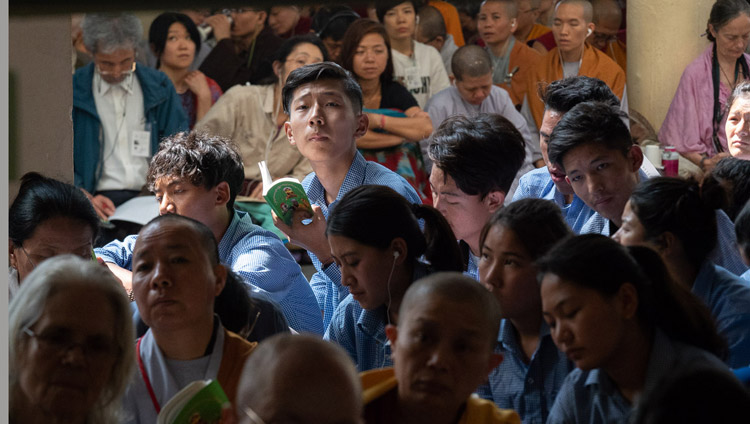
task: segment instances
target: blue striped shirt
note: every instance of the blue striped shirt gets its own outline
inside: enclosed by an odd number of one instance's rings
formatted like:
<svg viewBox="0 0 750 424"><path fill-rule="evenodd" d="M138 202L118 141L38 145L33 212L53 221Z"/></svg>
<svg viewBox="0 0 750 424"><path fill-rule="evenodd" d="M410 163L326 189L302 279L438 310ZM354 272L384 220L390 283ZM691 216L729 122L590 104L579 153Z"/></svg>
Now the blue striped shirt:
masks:
<svg viewBox="0 0 750 424"><path fill-rule="evenodd" d="M540 331L540 337L538 346L528 363L524 362L525 355L518 339L517 332L509 320L502 319L495 353L503 354L503 360L490 374L487 382L478 388L477 393L480 397L493 401L500 409L512 409L518 412L524 424L545 423L556 396L566 376L575 367L564 354L557 349L550 335L548 325L543 322Z"/></svg>
<svg viewBox="0 0 750 424"><path fill-rule="evenodd" d="M392 366L390 344L385 334L386 320L386 312L385 305L373 310L364 310L352 296L348 295L338 306L323 338L337 344L344 348L353 360L359 372L385 367Z"/></svg>
<svg viewBox="0 0 750 424"><path fill-rule="evenodd" d="M325 190L315 173L311 173L303 180L302 185L312 204L318 204L327 220L331 208L349 191L362 185L370 184L388 186L405 197L409 201L413 203L422 203L413 187L401 176L377 163L366 161L360 153L356 152L351 165L335 199L330 205L327 203ZM323 313L323 329L327 328L333 314L339 303L349 294L348 289L341 284L341 274L339 269L333 262L323 269L321 261L312 253L307 251L317 271L310 280L311 285L320 309Z"/></svg>
<svg viewBox="0 0 750 424"><path fill-rule="evenodd" d="M558 191L549 173L547 167L541 167L528 172L522 176L513 197L513 201L526 198L535 198L548 200L552 201L560 207L563 217L567 223L576 234L580 233L583 226L586 222L595 212L584 203L578 196L574 195L573 200L570 204L566 204L564 195Z"/></svg>
<svg viewBox="0 0 750 424"><path fill-rule="evenodd" d="M298 332L309 332L321 335L324 331L320 311L313 293L299 266L279 238L275 234L252 223L250 216L246 212L236 211L218 246L220 261L227 265L244 279L254 295L258 295L272 300L279 304L290 326ZM132 255L137 235L131 235L120 241L114 241L101 248L95 249L95 254L106 262L111 262L127 270L132 270Z"/></svg>
<svg viewBox="0 0 750 424"><path fill-rule="evenodd" d="M707 261L702 264L691 291L707 305L716 321L717 329L727 340L729 347L729 356L726 363L732 368L738 368L750 365L750 288L746 282L723 268Z"/></svg>
<svg viewBox="0 0 750 424"><path fill-rule="evenodd" d="M556 399L547 421L548 424L577 423L599 424L628 423L633 410L633 405L621 395L620 391L604 370L596 369L586 371L574 369L565 380ZM650 356L648 361L643 389L643 393L650 393L657 384L670 373L696 366L708 366L729 373L728 368L715 356L698 348L671 339L658 329L655 334Z"/></svg>

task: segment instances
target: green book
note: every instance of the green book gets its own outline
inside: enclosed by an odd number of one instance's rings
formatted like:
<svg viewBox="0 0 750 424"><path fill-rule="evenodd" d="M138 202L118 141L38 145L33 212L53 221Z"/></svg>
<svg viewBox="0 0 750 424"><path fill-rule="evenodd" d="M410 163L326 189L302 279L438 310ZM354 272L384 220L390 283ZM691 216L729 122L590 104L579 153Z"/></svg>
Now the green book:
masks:
<svg viewBox="0 0 750 424"><path fill-rule="evenodd" d="M289 177L281 178L273 182L264 160L258 163L261 173L263 184L263 196L268 204L276 215L288 226L292 226L292 218L296 210L300 210L307 211L311 216L313 213L310 202L299 180Z"/></svg>
<svg viewBox="0 0 750 424"><path fill-rule="evenodd" d="M200 423L211 424L220 423L222 410L230 402L217 380L199 380L191 383L181 390L162 407L157 418L157 424L185 424Z"/></svg>

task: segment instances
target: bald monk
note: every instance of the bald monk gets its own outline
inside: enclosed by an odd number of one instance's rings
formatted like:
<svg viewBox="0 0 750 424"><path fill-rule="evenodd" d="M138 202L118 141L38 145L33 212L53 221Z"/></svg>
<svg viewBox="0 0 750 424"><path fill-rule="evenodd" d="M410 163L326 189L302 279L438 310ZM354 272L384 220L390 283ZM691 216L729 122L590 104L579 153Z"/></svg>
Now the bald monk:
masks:
<svg viewBox="0 0 750 424"><path fill-rule="evenodd" d="M364 415L366 424L456 424L520 424L520 418L515 411L498 408L493 402L471 395L488 375L502 360L502 355L493 353L501 317L500 306L487 290L470 277L456 272L440 272L420 279L409 287L399 309L397 326L390 324L386 326L386 334L391 345L394 367L371 370L361 373L363 387Z"/></svg>
<svg viewBox="0 0 750 424"><path fill-rule="evenodd" d="M615 0L592 0L593 12L593 21L595 25L594 31L588 38L588 43L604 52L620 66L625 72L627 67L626 54L626 44L618 39L618 34L622 21L622 10Z"/></svg>
<svg viewBox="0 0 750 424"><path fill-rule="evenodd" d="M527 80L527 94L521 112L526 116L530 129L540 129L545 106L537 93L538 87L566 77L579 76L587 76L597 78L605 82L621 101L623 111L628 111L625 87L626 81L625 73L621 67L601 51L585 43L586 37L593 34L594 29L592 4L587 0L562 0L556 5L553 32L557 46L548 52L533 68Z"/></svg>
<svg viewBox="0 0 750 424"><path fill-rule="evenodd" d="M505 89L509 94L513 103L518 109L526 95L528 75L541 58L538 53L530 48L523 42L517 41L513 36L518 20L518 7L515 0L487 0L482 3L477 21L477 26L480 37L484 40L488 52L492 61L493 73L492 79L493 83Z"/></svg>
<svg viewBox="0 0 750 424"><path fill-rule="evenodd" d="M313 336L284 334L272 337L263 341L246 362L240 378L237 396L231 409L225 411L224 424L292 422L302 424L352 424L361 423L362 407L360 382L353 363L342 348Z"/></svg>
<svg viewBox="0 0 750 424"><path fill-rule="evenodd" d="M133 293L141 318L150 329L135 344L138 365L123 400L124 424L151 424L156 422L159 411L174 395L194 380L216 379L231 400L235 395L242 366L256 345L225 329L214 313L214 301L225 286L227 270L219 261L217 242L211 229L202 223L182 215L166 214L153 219L142 228L135 243L133 254Z"/></svg>
<svg viewBox="0 0 750 424"><path fill-rule="evenodd" d="M541 0L518 0L518 8L517 27L514 36L516 40L528 44L529 41L534 40L543 35L550 32L551 28L536 22L540 12L539 11Z"/></svg>
<svg viewBox="0 0 750 424"><path fill-rule="evenodd" d="M418 14L418 23L415 35L416 41L436 48L440 54L449 77L452 76L451 59L455 51L459 48L456 44L452 35L447 32L445 22L443 16L438 9L428 5L421 8Z"/></svg>

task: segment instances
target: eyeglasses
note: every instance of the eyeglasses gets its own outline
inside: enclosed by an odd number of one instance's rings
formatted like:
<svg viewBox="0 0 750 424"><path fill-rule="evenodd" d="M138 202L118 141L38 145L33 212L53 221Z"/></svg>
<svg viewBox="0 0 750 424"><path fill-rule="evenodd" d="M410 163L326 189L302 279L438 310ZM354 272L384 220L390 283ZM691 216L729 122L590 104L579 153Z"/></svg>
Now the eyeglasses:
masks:
<svg viewBox="0 0 750 424"><path fill-rule="evenodd" d="M599 43L608 43L617 41L617 34L607 34L595 31L594 30L593 37L594 42Z"/></svg>
<svg viewBox="0 0 750 424"><path fill-rule="evenodd" d="M22 331L30 337L36 340L41 350L45 351L49 354L54 355L62 355L66 354L76 347L80 347L84 355L93 363L100 361L115 353L117 349L112 341L103 337L91 337L82 342L77 342L71 341L70 333L66 331L55 331L47 333L37 334L31 329L27 328Z"/></svg>
<svg viewBox="0 0 750 424"><path fill-rule="evenodd" d="M23 246L21 246L21 249L24 253L27 259L31 264L32 265L32 269L36 267L36 264L32 261L30 256Z"/></svg>
<svg viewBox="0 0 750 424"><path fill-rule="evenodd" d="M249 7L244 7L246 8L225 8L221 10L221 13L228 15L234 13L238 14L240 13L253 12L257 12L257 10L253 8Z"/></svg>
<svg viewBox="0 0 750 424"><path fill-rule="evenodd" d="M242 409L243 413L249 418L251 423L254 424L266 424L257 414L253 409L248 406L243 406Z"/></svg>
<svg viewBox="0 0 750 424"><path fill-rule="evenodd" d="M85 260L96 260L96 257L93 251L93 249L90 244L86 249L86 253L81 254L78 252L75 253L71 252L70 253L78 256ZM23 246L21 246L21 249L24 253L27 259L31 264L33 270L36 266L36 263L31 259L31 255L27 252ZM50 257L44 257L37 255L36 256L42 258L37 262L40 263Z"/></svg>
<svg viewBox="0 0 750 424"><path fill-rule="evenodd" d="M123 77L127 77L131 75L135 72L136 68L136 63L134 59L130 68L130 69L125 70L117 72L113 71L114 67L110 65L104 65L96 64L96 68L97 72L101 75L107 76L112 75L119 75Z"/></svg>

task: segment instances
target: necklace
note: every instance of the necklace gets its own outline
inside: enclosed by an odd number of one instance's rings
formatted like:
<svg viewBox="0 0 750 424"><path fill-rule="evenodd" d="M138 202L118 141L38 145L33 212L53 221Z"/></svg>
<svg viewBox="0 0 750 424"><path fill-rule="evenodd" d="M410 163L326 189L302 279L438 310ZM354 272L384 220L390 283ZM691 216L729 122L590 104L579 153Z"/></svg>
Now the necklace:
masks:
<svg viewBox="0 0 750 424"><path fill-rule="evenodd" d="M736 79L736 74L735 76L735 80L731 83L729 78L720 63L719 66L721 72L725 79L727 84L730 88L731 93L734 89L737 82Z"/></svg>

